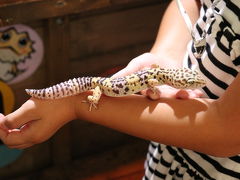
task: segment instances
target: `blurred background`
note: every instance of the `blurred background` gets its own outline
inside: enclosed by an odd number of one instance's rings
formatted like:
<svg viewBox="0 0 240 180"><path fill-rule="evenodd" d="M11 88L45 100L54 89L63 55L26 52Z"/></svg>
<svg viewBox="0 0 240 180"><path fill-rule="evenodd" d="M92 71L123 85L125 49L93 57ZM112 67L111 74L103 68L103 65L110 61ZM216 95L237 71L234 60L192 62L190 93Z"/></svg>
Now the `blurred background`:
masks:
<svg viewBox="0 0 240 180"><path fill-rule="evenodd" d="M29 45L31 51L17 61L11 62L11 69L15 69L10 77L0 77L2 85L0 84L0 111L6 114L17 108L29 98L24 91L25 88L43 88L74 77L83 76L108 76L124 67L133 58L150 50L157 33L161 18L169 0L24 0L0 0L0 35L4 41L9 39L9 31L14 30L16 36L22 36L19 42L21 46ZM22 151L9 149L0 142L0 180L33 180L37 179L42 180L57 180L108 179L129 180L141 179L144 172L144 160L148 146L147 141L114 131L110 129L80 120L74 120L62 128L48 141ZM0 66L2 72L7 71L6 63ZM3 49L0 53L0 60L5 58ZM3 46L0 41L0 51Z"/></svg>

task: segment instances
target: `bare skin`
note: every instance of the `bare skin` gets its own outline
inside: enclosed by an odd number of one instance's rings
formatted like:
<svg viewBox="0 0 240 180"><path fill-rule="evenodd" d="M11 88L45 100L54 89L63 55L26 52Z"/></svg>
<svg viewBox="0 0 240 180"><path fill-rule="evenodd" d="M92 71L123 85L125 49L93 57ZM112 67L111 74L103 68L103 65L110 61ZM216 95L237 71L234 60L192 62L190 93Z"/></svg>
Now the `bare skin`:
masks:
<svg viewBox="0 0 240 180"><path fill-rule="evenodd" d="M209 154L223 157L235 155L240 152L239 130L240 122L238 118L240 98L238 93L240 86L240 76L237 77L221 98L217 100L205 99L197 99L202 94L198 91L181 91L169 88L161 88L157 97L152 95L150 91L144 93L157 101L151 101L143 96L135 95L120 98L102 97L99 103L99 109L89 113L88 109L88 105L80 103L85 100L88 93L84 93L77 96L56 100L46 100L30 99L14 112L6 116L0 117L0 137L6 145L12 148L26 148L49 139L55 132L65 124L74 119L79 118L124 132L139 137L167 144L190 149ZM187 43L190 38L185 25L178 11L175 3L171 3L164 16L157 39L150 53L134 58L125 69L119 72L116 76L122 76L133 72L153 64L158 64L163 67L172 66L178 67L182 64L180 62L185 52ZM196 17L191 20L195 21L199 13L197 3L191 0L185 0L184 5L191 17ZM172 42L182 42L176 46ZM186 100L180 100L176 98L182 98ZM59 113L53 113L57 109Z"/></svg>

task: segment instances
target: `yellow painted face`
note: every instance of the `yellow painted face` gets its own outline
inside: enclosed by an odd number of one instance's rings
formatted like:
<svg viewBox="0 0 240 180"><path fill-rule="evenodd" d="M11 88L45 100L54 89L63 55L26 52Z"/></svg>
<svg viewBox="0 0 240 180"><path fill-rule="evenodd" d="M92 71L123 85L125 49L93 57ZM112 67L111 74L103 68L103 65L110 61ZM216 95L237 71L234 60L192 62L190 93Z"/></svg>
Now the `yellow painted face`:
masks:
<svg viewBox="0 0 240 180"><path fill-rule="evenodd" d="M34 51L32 45L33 45L33 41L31 41L27 33L26 32L18 33L13 27L2 32L0 32L0 49L9 49L19 56L28 56Z"/></svg>

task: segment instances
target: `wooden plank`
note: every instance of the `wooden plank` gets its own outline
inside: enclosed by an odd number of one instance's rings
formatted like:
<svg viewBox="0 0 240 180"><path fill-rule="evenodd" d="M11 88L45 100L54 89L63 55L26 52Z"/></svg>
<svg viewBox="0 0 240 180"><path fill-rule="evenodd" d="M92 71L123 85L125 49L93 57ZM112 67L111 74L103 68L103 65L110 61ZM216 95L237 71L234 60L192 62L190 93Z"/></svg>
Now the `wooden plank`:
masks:
<svg viewBox="0 0 240 180"><path fill-rule="evenodd" d="M68 70L69 68L69 35L70 37L69 30L69 20L67 16L60 19L56 18L49 19L47 23L47 31L46 33L48 38L46 40L46 59L47 69L46 74L47 72L47 77L46 81L50 84L54 84L57 82L61 81L66 78L69 74ZM55 165L68 163L71 159L71 153L70 146L71 148L70 139L70 125L66 125L57 132L53 138L51 138L51 142L52 161Z"/></svg>
<svg viewBox="0 0 240 180"><path fill-rule="evenodd" d="M120 166L110 171L104 172L90 177L84 178L79 178L79 180L81 179L82 180L138 180L142 179L142 178L144 174L144 163L145 159L140 159Z"/></svg>
<svg viewBox="0 0 240 180"><path fill-rule="evenodd" d="M47 69L47 78L48 84L57 83L55 82L60 81L65 78L69 74L68 70L69 64L69 47L70 41L69 20L68 16L65 17L49 19L47 25L46 31L45 50Z"/></svg>
<svg viewBox="0 0 240 180"><path fill-rule="evenodd" d="M110 149L101 153L96 153L90 156L85 156L80 159L76 159L72 162L64 165L58 166L51 166L43 169L43 168L38 169L38 171L26 173L20 177L14 177L14 180L24 180L29 179L33 177L38 177L38 179L60 179L83 180L88 177L91 177L97 174L101 174L107 172L114 172L115 169L123 178L126 173L120 168L124 165L130 164L133 162L140 160L138 165L136 165L136 170L142 169L144 165L140 163L145 157L147 152L148 142L141 140L139 140L132 143L112 149ZM112 177L117 177L117 173L116 175L110 173ZM127 172L134 171L134 166L132 166L132 170ZM93 148L96 148L93 144ZM136 180L134 179L128 179L131 180Z"/></svg>
<svg viewBox="0 0 240 180"><path fill-rule="evenodd" d="M5 7L9 7L19 5L25 4L28 5L35 3L37 3L43 1L48 2L52 0L1 0L0 3L0 8ZM123 4L136 3L140 3L138 2L142 3L145 1L143 0L108 0L108 4L110 5ZM61 4L61 2L66 2L66 0L60 0L57 2ZM147 3L155 1L156 0L149 0ZM84 1L91 1L89 0L79 0L83 2ZM165 1L170 1L168 0L161 0L162 2ZM67 4L68 2L72 3L68 0Z"/></svg>
<svg viewBox="0 0 240 180"><path fill-rule="evenodd" d="M71 77L86 76L98 76L105 72L106 71L112 68L118 67L120 68L126 66L131 59L147 51L151 48L153 42L147 42L143 44L139 44L138 46L131 47L127 47L123 49L119 49L118 51L105 53L93 56L88 57L84 59L74 60L71 61L70 65Z"/></svg>
<svg viewBox="0 0 240 180"><path fill-rule="evenodd" d="M23 4L26 3L24 4L37 1L42 1L40 0L1 0L0 3L0 7L9 6L21 4Z"/></svg>
<svg viewBox="0 0 240 180"><path fill-rule="evenodd" d="M128 47L137 46L150 41L153 41L156 36L158 29L161 17L165 9L167 4L159 4L154 6L147 6L109 13L101 14L94 16L84 17L80 18L76 17L71 21L71 42L70 53L71 59L78 60L100 55L110 53L123 48Z"/></svg>
<svg viewBox="0 0 240 180"><path fill-rule="evenodd" d="M74 157L74 159L96 154L97 153L101 153L107 151L116 147L122 146L133 143L137 141L135 137L127 135L111 129L98 125L80 120L77 120L72 122L72 126L71 131L72 135L71 139L72 153L72 157Z"/></svg>
<svg viewBox="0 0 240 180"><path fill-rule="evenodd" d="M98 75L110 68L124 66L133 58L145 52L149 51L155 39L163 12L167 5L168 4L162 4L158 5L155 5L140 7L108 13L102 14L97 16L93 16L78 18L78 16L71 18L70 57L71 58L70 67L72 73L71 77L90 75Z"/></svg>
<svg viewBox="0 0 240 180"><path fill-rule="evenodd" d="M60 16L65 16L63 15L78 13L84 11L96 9L100 8L105 7L109 4L109 0L79 0L81 1L71 0L66 1L64 0L42 0L40 1L32 1L25 3L21 3L9 6L2 6L2 8L0 8L0 19L2 19L2 23L7 24L25 23L30 21L42 19L55 17Z"/></svg>
<svg viewBox="0 0 240 180"><path fill-rule="evenodd" d="M126 6L133 5L143 5L151 3L166 3L167 0L162 0L161 2L157 0L147 0L149 1L141 0L78 0L80 1L72 0L25 0L27 1L19 0L11 0L9 1L5 0L0 3L0 26L11 24L22 23L26 23L35 20L50 18L72 14L83 13L81 12L91 11L103 8L111 7L112 8L119 6L128 5Z"/></svg>

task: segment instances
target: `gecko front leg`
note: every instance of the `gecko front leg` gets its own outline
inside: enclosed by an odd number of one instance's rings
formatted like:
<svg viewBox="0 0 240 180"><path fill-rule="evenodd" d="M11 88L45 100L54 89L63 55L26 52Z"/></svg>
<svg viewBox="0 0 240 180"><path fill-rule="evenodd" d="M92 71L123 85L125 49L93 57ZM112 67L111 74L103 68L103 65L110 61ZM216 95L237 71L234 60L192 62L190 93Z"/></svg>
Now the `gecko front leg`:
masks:
<svg viewBox="0 0 240 180"><path fill-rule="evenodd" d="M159 90L155 87L159 85L159 81L156 79L149 79L148 82L148 88L152 90L154 94L157 94Z"/></svg>
<svg viewBox="0 0 240 180"><path fill-rule="evenodd" d="M159 92L158 88L155 87L158 86L160 84L158 80L153 78L152 79L148 79L147 84L148 88L152 90L154 94L157 94ZM159 65L155 64L153 64L152 63L151 68L159 68Z"/></svg>
<svg viewBox="0 0 240 180"><path fill-rule="evenodd" d="M87 101L81 101L87 103L91 104L89 106L89 111L93 110L92 109L93 106L96 110L97 109L97 105L100 98L102 94L102 92L99 86L96 87L96 88L92 90L93 94L88 96L87 99Z"/></svg>

